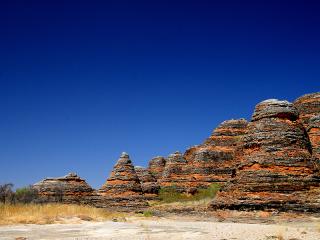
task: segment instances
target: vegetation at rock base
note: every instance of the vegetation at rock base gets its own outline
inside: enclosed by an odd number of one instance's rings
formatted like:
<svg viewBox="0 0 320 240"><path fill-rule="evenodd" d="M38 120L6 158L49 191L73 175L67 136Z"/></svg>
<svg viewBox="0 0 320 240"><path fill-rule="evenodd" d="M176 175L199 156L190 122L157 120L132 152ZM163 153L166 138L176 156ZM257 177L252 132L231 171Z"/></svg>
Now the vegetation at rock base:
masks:
<svg viewBox="0 0 320 240"><path fill-rule="evenodd" d="M38 191L35 189L31 187L33 186L27 186L29 187L25 187L16 189L15 194L15 201L19 203L29 203L36 202L38 198Z"/></svg>
<svg viewBox="0 0 320 240"><path fill-rule="evenodd" d="M4 204L8 204L23 203L23 204L28 203L35 203L39 202L38 196L38 192L34 187L30 186L25 187L16 189L16 191L13 190L13 186L15 186L11 183L8 183L0 185L0 203Z"/></svg>
<svg viewBox="0 0 320 240"><path fill-rule="evenodd" d="M161 188L159 192L159 197L160 201L165 203L178 202L193 201L197 201L207 199L213 199L220 188L220 184L214 183L210 185L209 184L208 188L199 188L195 194L191 195L192 194L181 193L177 191L175 186Z"/></svg>

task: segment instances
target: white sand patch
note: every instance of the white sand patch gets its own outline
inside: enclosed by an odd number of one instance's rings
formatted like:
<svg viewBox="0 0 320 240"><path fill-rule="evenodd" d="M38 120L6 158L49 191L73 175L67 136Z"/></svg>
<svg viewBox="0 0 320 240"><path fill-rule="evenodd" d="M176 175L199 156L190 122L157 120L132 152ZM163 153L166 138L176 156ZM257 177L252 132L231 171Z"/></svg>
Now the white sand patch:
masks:
<svg viewBox="0 0 320 240"><path fill-rule="evenodd" d="M286 240L320 240L320 233L314 223L306 223L291 225L282 225L272 224L268 225L260 224L228 223L201 221L194 221L151 218L147 220L137 218L133 218L126 222L114 222L110 221L100 222L84 222L80 224L61 224L39 225L24 225L4 226L0 227L0 239L7 240L19 237L25 237L28 239L37 239L50 240L54 239L81 240L105 239L124 240L179 240L189 239L210 240L276 240L281 237Z"/></svg>

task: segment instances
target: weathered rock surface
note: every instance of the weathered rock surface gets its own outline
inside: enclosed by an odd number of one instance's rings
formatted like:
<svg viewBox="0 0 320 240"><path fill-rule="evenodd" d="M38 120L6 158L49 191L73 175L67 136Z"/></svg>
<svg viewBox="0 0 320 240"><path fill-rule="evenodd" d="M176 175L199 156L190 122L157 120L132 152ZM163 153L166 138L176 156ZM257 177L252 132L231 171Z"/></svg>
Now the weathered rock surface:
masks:
<svg viewBox="0 0 320 240"><path fill-rule="evenodd" d="M168 157L166 166L161 183L161 187L172 186L177 187L179 191L191 193L195 193L200 188L205 188L214 183L223 184L231 179L235 170L237 164L234 160L234 157L238 142L242 135L245 134L248 122L242 118L237 120L231 120L223 122L214 130L212 134L203 144L189 148L182 157L178 152Z"/></svg>
<svg viewBox="0 0 320 240"><path fill-rule="evenodd" d="M320 92L316 93L303 95L294 102L295 107L299 110L299 117L301 120L308 133L312 147L312 152L313 160L316 164L319 170L320 168Z"/></svg>
<svg viewBox="0 0 320 240"><path fill-rule="evenodd" d="M315 163L318 169L320 169L320 115L318 115L311 118L308 123L307 131L312 147L312 154L313 160Z"/></svg>
<svg viewBox="0 0 320 240"><path fill-rule="evenodd" d="M101 207L113 207L138 208L142 207L147 206L142 190L140 182L133 165L127 153L122 153L119 159L115 165L108 179L104 185L99 189L99 195L103 196L103 200L101 203Z"/></svg>
<svg viewBox="0 0 320 240"><path fill-rule="evenodd" d="M312 211L319 211L319 197L315 197L319 184L319 180L316 175L316 170L311 160L311 151L309 139L303 126L298 118L298 112L292 103L272 99L264 101L257 105L251 121L248 125L248 132L243 138L242 146L239 150L236 159L240 164L231 183L226 186L218 195L211 205L213 209L221 208L238 209L270 209L275 208L279 210Z"/></svg>
<svg viewBox="0 0 320 240"><path fill-rule="evenodd" d="M149 170L143 167L137 166L136 165L135 170L141 184L143 195L148 199L152 199L156 198L159 190L159 184L158 184L156 179L150 174Z"/></svg>
<svg viewBox="0 0 320 240"><path fill-rule="evenodd" d="M55 202L60 201L58 202L73 203L87 203L89 198L94 194L94 190L82 179L74 173L70 173L64 177L52 178L47 178L33 185L34 188L37 189L39 194L42 201Z"/></svg>
<svg viewBox="0 0 320 240"><path fill-rule="evenodd" d="M148 166L149 171L153 177L154 176L158 181L161 178L166 164L166 158L165 158L161 156L156 156L158 157L155 157L149 161L149 168Z"/></svg>
<svg viewBox="0 0 320 240"><path fill-rule="evenodd" d="M229 120L222 123L215 129L210 137L201 145L193 147L187 150L184 155L185 159L187 160L190 167L190 172L192 176L191 182L191 186L196 188L205 187L212 183L216 183L223 184L231 179L234 173L237 163L234 159L236 150L242 136L246 133L248 122L244 119L239 119L235 120Z"/></svg>
<svg viewBox="0 0 320 240"><path fill-rule="evenodd" d="M320 114L320 92L316 92L318 93L306 94L300 97L294 101L294 105L297 109L299 112L299 117L306 128L308 128L309 121L311 118L316 116Z"/></svg>
<svg viewBox="0 0 320 240"><path fill-rule="evenodd" d="M159 181L161 187L170 187L174 186L175 187L177 191L184 192L188 188L189 184L189 176L187 162L183 155L178 151L174 153L169 155L166 162L162 177Z"/></svg>

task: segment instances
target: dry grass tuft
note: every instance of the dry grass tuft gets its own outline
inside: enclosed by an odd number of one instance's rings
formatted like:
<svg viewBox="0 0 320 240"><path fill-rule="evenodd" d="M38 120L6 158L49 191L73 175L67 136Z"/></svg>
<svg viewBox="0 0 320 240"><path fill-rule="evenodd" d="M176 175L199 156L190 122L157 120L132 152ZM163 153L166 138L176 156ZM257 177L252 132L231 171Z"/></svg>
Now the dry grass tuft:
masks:
<svg viewBox="0 0 320 240"><path fill-rule="evenodd" d="M87 221L99 221L121 217L124 218L125 213L109 212L104 209L95 208L90 206L80 205L58 204L16 204L12 205L8 204L4 205L2 204L0 207L0 225L21 224L41 224L62 223L68 223L68 220L78 221L82 220Z"/></svg>

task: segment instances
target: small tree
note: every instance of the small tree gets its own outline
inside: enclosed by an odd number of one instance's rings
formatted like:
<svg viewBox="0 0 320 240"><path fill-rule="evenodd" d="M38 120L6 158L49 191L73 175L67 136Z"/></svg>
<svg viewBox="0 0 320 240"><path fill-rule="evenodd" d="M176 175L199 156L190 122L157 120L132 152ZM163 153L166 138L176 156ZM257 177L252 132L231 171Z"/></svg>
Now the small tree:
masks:
<svg viewBox="0 0 320 240"><path fill-rule="evenodd" d="M6 204L7 203L12 203L12 202L14 198L14 193L12 189L14 185L11 183L5 183L7 184L0 185L0 203Z"/></svg>

